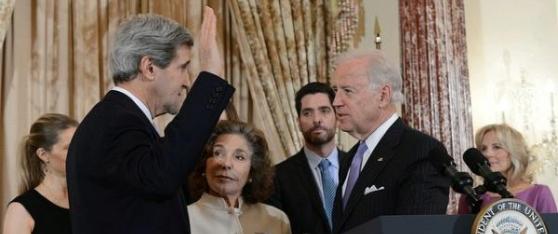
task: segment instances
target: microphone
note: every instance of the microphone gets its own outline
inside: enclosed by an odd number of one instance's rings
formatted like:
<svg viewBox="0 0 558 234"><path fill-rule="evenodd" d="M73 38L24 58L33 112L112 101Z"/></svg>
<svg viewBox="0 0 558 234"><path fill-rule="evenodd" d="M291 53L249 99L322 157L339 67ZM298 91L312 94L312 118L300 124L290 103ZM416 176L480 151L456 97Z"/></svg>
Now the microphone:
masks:
<svg viewBox="0 0 558 234"><path fill-rule="evenodd" d="M507 179L499 172L494 172L490 169L490 165L488 160L484 157L480 151L474 148L469 148L471 149L466 150L463 156L465 162L472 172L484 178L484 186L486 190L500 194L502 198L513 198L513 195L506 189L506 185Z"/></svg>
<svg viewBox="0 0 558 234"><path fill-rule="evenodd" d="M439 148L435 148L435 149L431 151L431 155L434 160L434 164L439 168L444 168L443 173L450 177L451 177L451 186L453 190L457 192L462 194L466 194L472 202L477 203L481 200L480 196L478 194L472 186L473 184L473 179L468 173L464 172L459 172L456 168L455 162L453 160L447 153L446 151Z"/></svg>

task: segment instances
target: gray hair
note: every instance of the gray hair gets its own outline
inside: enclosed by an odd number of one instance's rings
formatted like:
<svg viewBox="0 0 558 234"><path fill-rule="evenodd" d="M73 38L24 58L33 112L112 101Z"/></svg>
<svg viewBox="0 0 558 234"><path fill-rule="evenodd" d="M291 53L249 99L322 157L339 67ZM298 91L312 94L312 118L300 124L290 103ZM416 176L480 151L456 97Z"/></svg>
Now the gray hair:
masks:
<svg viewBox="0 0 558 234"><path fill-rule="evenodd" d="M335 61L335 67L341 64L357 59L362 59L366 60L366 73L371 89L376 89L384 85L389 84L392 89L391 103L404 103L404 96L402 93L402 79L398 70L391 63L387 61L384 54L379 50L354 50L342 54L337 57Z"/></svg>
<svg viewBox="0 0 558 234"><path fill-rule="evenodd" d="M128 19L119 26L115 35L113 45L110 52L110 69L114 83L116 84L132 80L139 72L139 65L140 61L143 56L148 56L155 65L163 69L167 67L174 58L177 50L180 46L193 47L193 39L191 34L185 27L170 19L158 15L148 14L143 15L137 15Z"/></svg>

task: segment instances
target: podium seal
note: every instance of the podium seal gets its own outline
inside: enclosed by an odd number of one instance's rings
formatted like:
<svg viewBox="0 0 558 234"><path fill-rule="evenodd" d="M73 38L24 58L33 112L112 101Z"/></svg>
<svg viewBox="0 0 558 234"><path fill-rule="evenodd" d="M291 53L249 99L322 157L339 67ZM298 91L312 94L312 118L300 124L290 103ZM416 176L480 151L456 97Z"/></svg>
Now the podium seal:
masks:
<svg viewBox="0 0 558 234"><path fill-rule="evenodd" d="M471 234L547 234L548 232L544 222L536 210L521 200L507 198L509 199L501 199L493 203L481 210L476 216L471 230Z"/></svg>

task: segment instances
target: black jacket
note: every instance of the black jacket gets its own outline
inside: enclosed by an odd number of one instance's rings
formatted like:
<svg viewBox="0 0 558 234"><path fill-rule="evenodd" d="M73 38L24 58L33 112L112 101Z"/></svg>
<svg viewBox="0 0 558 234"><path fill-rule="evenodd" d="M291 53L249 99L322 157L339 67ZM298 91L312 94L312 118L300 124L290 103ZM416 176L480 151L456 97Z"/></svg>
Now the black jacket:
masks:
<svg viewBox="0 0 558 234"><path fill-rule="evenodd" d="M69 148L66 166L72 228L73 233L85 234L90 233L94 234L151 233L189 233L189 225L182 187L186 182L187 176L199 159L204 145L234 90L222 79L206 72L202 72L190 91L181 109L165 130L165 137L161 138L145 115L129 97L117 91L110 91L86 116L76 131Z"/></svg>
<svg viewBox="0 0 558 234"><path fill-rule="evenodd" d="M334 233L341 233L382 215L438 214L445 214L448 202L450 179L442 174L441 168L435 168L433 161L436 157L432 153L441 152L446 152L445 147L437 140L412 128L405 126L402 120L398 119L388 130L379 142L366 163L357 180L350 195L346 208L342 209L342 188L355 153L358 147L358 143L350 150L347 157L341 162L340 171L340 183L336 195L333 212Z"/></svg>
<svg viewBox="0 0 558 234"><path fill-rule="evenodd" d="M284 211L289 218L293 234L304 233L320 234L331 233L328 223L326 215L324 211L319 189L303 149L296 154L290 157L276 166L276 173L274 181L275 190L268 203ZM338 150L338 158L340 162L346 156L345 152Z"/></svg>

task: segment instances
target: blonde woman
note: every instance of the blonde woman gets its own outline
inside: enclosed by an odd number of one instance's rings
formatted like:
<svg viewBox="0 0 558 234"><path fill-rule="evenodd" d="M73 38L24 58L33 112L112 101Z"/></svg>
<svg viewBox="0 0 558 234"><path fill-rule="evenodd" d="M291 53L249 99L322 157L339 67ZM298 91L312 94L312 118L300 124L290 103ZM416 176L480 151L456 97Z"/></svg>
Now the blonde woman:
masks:
<svg viewBox="0 0 558 234"><path fill-rule="evenodd" d="M20 195L10 202L7 209L4 222L4 234L20 233L33 233L42 234L51 233L62 234L71 233L68 196L66 182L65 164L68 146L76 129L78 122L62 114L45 114L33 123L28 136L24 137L21 163L24 174L20 191Z"/></svg>
<svg viewBox="0 0 558 234"><path fill-rule="evenodd" d="M520 199L536 209L540 213L553 213L557 212L556 204L550 190L546 185L534 184L532 175L528 170L530 161L529 154L526 143L522 135L515 129L505 124L493 124L482 127L476 134L475 139L476 146L489 162L491 170L502 173L507 178L507 190L511 192L515 198ZM483 201L481 208L501 198L498 194L488 192L482 196ZM470 209L467 204L463 196L459 205L459 214L470 213Z"/></svg>

